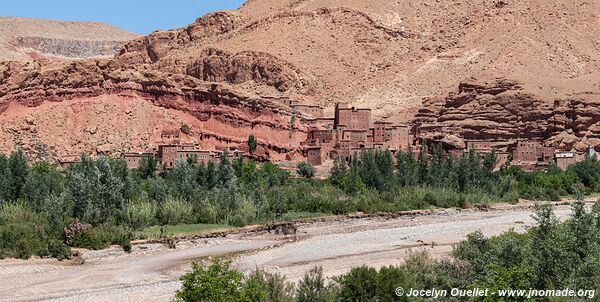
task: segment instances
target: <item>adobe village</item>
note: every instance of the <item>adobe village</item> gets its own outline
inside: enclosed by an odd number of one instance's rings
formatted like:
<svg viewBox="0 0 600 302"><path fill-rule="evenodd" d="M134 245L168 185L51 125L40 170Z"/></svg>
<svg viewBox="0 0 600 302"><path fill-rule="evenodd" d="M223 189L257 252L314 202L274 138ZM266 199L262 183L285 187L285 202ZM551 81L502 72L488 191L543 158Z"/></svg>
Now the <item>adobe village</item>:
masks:
<svg viewBox="0 0 600 302"><path fill-rule="evenodd" d="M531 171L555 165L564 170L570 165L595 155L595 149L590 145L582 152L561 149L559 145L528 138L503 139L499 138L477 139L462 138L464 145L449 145L437 140L426 141L421 134L421 129L436 128L431 124L415 123L411 125L400 124L372 119L371 109L350 107L347 103L336 103L333 118L325 117L322 107L314 105L301 105L293 101L290 107L304 118L299 122L307 124L306 140L301 142L300 153L311 165L317 166L339 159L349 162L354 157L360 157L362 153L377 150L389 150L395 159L397 151L414 153L417 157L423 143L433 146L440 143L446 152L459 156L465 151L474 150L482 157L494 151L497 159L495 169L510 165L518 166L525 171ZM166 168L173 168L178 161L193 158L199 163L218 162L224 150L232 160L250 156L247 145L235 145L223 150L209 150L202 148L202 143L183 142L181 129L161 131L159 142L152 152L148 150L124 153L123 156L130 169L136 169L144 157L155 156L160 165ZM62 165L71 165L73 161L63 161Z"/></svg>

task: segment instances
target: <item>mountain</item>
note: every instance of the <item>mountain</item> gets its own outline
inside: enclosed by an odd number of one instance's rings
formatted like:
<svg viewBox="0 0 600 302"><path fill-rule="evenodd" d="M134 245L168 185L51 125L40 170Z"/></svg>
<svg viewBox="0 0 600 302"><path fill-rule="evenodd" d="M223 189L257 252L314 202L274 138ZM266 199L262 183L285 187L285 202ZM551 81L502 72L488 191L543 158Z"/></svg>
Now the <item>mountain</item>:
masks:
<svg viewBox="0 0 600 302"><path fill-rule="evenodd" d="M344 101L356 106L372 108L375 115L388 120L422 124L422 135L428 137L455 136L451 142L458 145L463 138L489 138L500 132L505 139L527 137L557 142L567 146L600 143L591 127L600 129L600 96L600 3L592 1L554 0L513 1L509 0L432 1L350 0L250 0L238 10L209 13L183 29L158 32L127 42L115 58L72 62L3 63L0 67L0 102L3 118L0 122L0 149L5 150L21 143L38 157L59 157L80 152L114 153L152 147L161 129L178 128L189 130L189 138L209 148L219 148L232 144L243 145L249 133L256 134L265 154L273 159L283 159L295 155L310 123L302 122L290 130L291 110L285 102L290 100L325 106L331 114L333 102ZM555 117L557 122L547 123L548 117Z"/></svg>
<svg viewBox="0 0 600 302"><path fill-rule="evenodd" d="M107 24L87 22L71 22L9 17L0 17L0 61L11 60L39 60L56 58L79 59L97 57L110 57L117 53L125 42L140 36Z"/></svg>

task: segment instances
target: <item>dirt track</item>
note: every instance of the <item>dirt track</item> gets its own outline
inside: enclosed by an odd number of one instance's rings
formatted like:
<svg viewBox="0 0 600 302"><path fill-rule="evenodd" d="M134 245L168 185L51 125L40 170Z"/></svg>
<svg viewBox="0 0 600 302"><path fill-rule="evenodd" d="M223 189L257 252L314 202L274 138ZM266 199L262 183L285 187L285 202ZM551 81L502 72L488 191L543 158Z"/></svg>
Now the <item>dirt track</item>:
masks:
<svg viewBox="0 0 600 302"><path fill-rule="evenodd" d="M409 251L417 249L426 249L433 255L442 257L451 251L453 245L473 231L480 230L487 235L495 235L511 229L521 231L533 222L529 206L498 206L487 212L475 210L441 210L429 215L403 216L394 218L382 217L331 220L302 224L296 237L262 233L238 234L225 238L190 240L178 243L177 250L169 250L160 244L143 244L134 246L134 253L126 255L117 248L108 250L82 253L84 264L80 265L74 261L62 262L47 259L23 261L19 260L0 260L0 297L5 301L169 301L178 286L178 277L189 268L191 261L205 259L211 256L227 255L235 258L234 265L245 272L260 268L285 274L291 280L297 280L308 269L316 265L322 266L328 276L343 273L355 266L366 265L376 266L400 263ZM555 212L562 219L570 214L570 206L557 206Z"/></svg>

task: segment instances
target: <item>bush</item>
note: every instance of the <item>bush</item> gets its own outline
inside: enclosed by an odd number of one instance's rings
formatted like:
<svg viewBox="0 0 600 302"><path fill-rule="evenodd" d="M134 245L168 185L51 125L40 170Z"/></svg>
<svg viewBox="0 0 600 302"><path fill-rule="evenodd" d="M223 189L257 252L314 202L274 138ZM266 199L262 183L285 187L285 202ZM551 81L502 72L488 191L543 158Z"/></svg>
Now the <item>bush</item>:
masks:
<svg viewBox="0 0 600 302"><path fill-rule="evenodd" d="M384 267L377 271L376 269L367 267L359 267L353 269L347 274L337 278L340 286L338 298L337 301L409 301L408 297L396 297L395 290L397 287L410 288L415 285L407 272L401 268L391 267Z"/></svg>
<svg viewBox="0 0 600 302"><path fill-rule="evenodd" d="M296 301L294 299L294 288L292 284L286 282L284 277L278 274L274 274L264 271L258 270L249 275L247 283L246 291L250 290L259 294L255 298L259 298L250 301L288 302Z"/></svg>
<svg viewBox="0 0 600 302"><path fill-rule="evenodd" d="M182 287L176 292L176 301L189 302L195 302L230 301L243 301L242 297L244 282L244 274L230 268L230 262L215 260L210 266L205 267L196 263L192 264L192 272L186 274L181 277Z"/></svg>
<svg viewBox="0 0 600 302"><path fill-rule="evenodd" d="M125 206L123 212L123 219L125 224L132 228L136 230L149 226L156 224L156 207L154 203L146 200L141 201L129 201Z"/></svg>
<svg viewBox="0 0 600 302"><path fill-rule="evenodd" d="M233 214L229 218L228 223L233 226L238 227L242 227L256 220L256 207L251 202L244 198L238 208L234 210Z"/></svg>
<svg viewBox="0 0 600 302"><path fill-rule="evenodd" d="M334 295L331 287L327 285L324 277L323 272L321 267L315 267L307 272L298 284L297 291L297 302L323 302L334 301Z"/></svg>
<svg viewBox="0 0 600 302"><path fill-rule="evenodd" d="M309 163L307 162L299 162L297 166L297 173L302 177L307 178L311 178L315 176L316 172L315 168Z"/></svg>
<svg viewBox="0 0 600 302"><path fill-rule="evenodd" d="M55 258L59 260L69 259L71 255L71 251L68 245L59 240L53 239L48 242L48 251L50 256Z"/></svg>
<svg viewBox="0 0 600 302"><path fill-rule="evenodd" d="M73 244L74 239L76 235L92 227L90 224L84 224L79 221L79 219L76 219L66 227L64 229L64 236L65 242L69 245Z"/></svg>
<svg viewBox="0 0 600 302"><path fill-rule="evenodd" d="M121 245L125 251L131 251L131 245L130 241L132 236L131 233L126 231L122 228L110 225L105 225L103 226L86 229L76 234L73 240L72 246L77 247L98 250L106 248L112 245Z"/></svg>
<svg viewBox="0 0 600 302"><path fill-rule="evenodd" d="M22 203L4 204L0 209L0 259L9 257L16 258L27 259L34 255L41 256L48 256L48 239L50 236L48 232L49 227L47 223L40 215L30 211L26 205Z"/></svg>
<svg viewBox="0 0 600 302"><path fill-rule="evenodd" d="M48 252L47 245L38 238L34 237L28 237L30 238L25 238L17 240L15 246L15 257L22 259L27 259L34 255L43 256L47 256Z"/></svg>
<svg viewBox="0 0 600 302"><path fill-rule="evenodd" d="M175 225L185 223L194 223L193 206L187 202L177 199L171 197L167 197L167 198L162 206L161 213L161 219L160 224L165 225Z"/></svg>

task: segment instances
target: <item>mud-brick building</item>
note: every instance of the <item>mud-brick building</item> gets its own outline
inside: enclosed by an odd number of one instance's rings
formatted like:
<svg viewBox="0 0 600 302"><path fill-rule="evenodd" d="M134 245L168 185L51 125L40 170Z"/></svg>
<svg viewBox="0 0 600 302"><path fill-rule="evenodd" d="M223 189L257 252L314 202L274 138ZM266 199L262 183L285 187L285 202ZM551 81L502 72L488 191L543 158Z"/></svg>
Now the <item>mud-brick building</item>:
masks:
<svg viewBox="0 0 600 302"><path fill-rule="evenodd" d="M162 142L172 144L180 144L181 134L180 130L177 130L173 129L171 130L165 130L161 131L161 133L160 137Z"/></svg>
<svg viewBox="0 0 600 302"><path fill-rule="evenodd" d="M503 166L509 161L510 153L502 149L498 148L498 145L505 145L505 142L501 142L489 140L466 140L465 143L465 150L474 150L483 158L487 154L494 151L497 161L494 169L499 170Z"/></svg>
<svg viewBox="0 0 600 302"><path fill-rule="evenodd" d="M308 146L307 148L306 146L306 151L307 161L313 165L321 165L322 163L321 148L320 146Z"/></svg>
<svg viewBox="0 0 600 302"><path fill-rule="evenodd" d="M160 165L161 165L167 168L171 168L175 166L178 161L184 161L189 159L195 157L198 163L204 162L205 164L211 161L214 161L217 156L212 151L200 149L197 145L189 144L164 144L158 146L157 152L156 154Z"/></svg>
<svg viewBox="0 0 600 302"><path fill-rule="evenodd" d="M465 148L468 150L475 150L478 152L491 152L493 149L492 145L492 141L488 140L468 140L466 141L465 142Z"/></svg>
<svg viewBox="0 0 600 302"><path fill-rule="evenodd" d="M143 152L128 152L130 153L125 153L123 154L123 158L125 161L129 169L135 169L139 168L141 163L144 158L149 158L155 155L153 153Z"/></svg>
<svg viewBox="0 0 600 302"><path fill-rule="evenodd" d="M371 109L358 109L354 107L348 107L348 103L337 103L335 107L334 124L334 128L341 130L369 130L371 125Z"/></svg>
<svg viewBox="0 0 600 302"><path fill-rule="evenodd" d="M305 155L310 163L314 165L321 165L324 160L341 158L345 160L349 160L354 156L367 150L381 150L388 149L394 153L399 149L408 150L410 143L410 128L406 125L396 125L390 122L380 121L372 122L370 109L363 109L352 107L348 107L347 103L337 103L335 109L333 123L319 123L318 127L309 128L306 141L302 143Z"/></svg>
<svg viewBox="0 0 600 302"><path fill-rule="evenodd" d="M408 125L395 125L391 122L383 121L375 121L374 126L372 131L373 135L373 143L382 145L389 149L394 149L399 146L403 147L404 150L411 144L410 133L410 129Z"/></svg>
<svg viewBox="0 0 600 302"><path fill-rule="evenodd" d="M513 162L520 163L529 163L533 164L537 163L538 155L537 149L540 145L539 142L526 140L519 140L516 144L512 151L513 157Z"/></svg>
<svg viewBox="0 0 600 302"><path fill-rule="evenodd" d="M518 140L512 149L513 164L517 165L526 170L530 170L540 166L548 166L555 163L555 155L556 151L554 147L547 146L543 146L540 142L531 140Z"/></svg>
<svg viewBox="0 0 600 302"><path fill-rule="evenodd" d="M330 143L334 141L334 132L330 130L332 129L326 130L328 129L323 129L311 128L308 133L306 142L307 141L314 143L325 144L326 144Z"/></svg>
<svg viewBox="0 0 600 302"><path fill-rule="evenodd" d="M561 169L566 171L567 167L578 162L579 161L584 157L583 155L579 156L575 153L573 152L557 152L555 155L555 159L556 165Z"/></svg>

